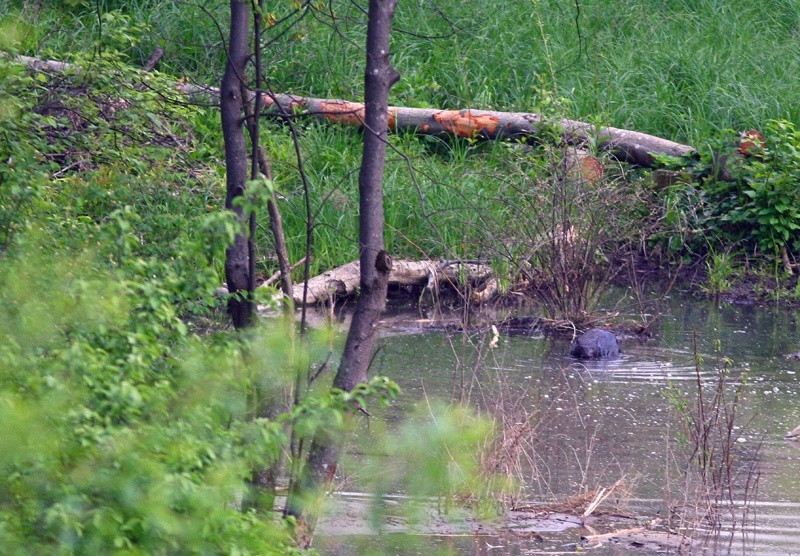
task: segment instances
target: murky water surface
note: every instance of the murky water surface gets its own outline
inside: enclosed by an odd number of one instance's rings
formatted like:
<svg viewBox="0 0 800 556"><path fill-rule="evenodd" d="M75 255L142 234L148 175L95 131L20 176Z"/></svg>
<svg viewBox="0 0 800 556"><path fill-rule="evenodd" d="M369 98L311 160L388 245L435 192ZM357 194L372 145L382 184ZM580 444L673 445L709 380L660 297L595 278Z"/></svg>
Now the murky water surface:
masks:
<svg viewBox="0 0 800 556"><path fill-rule="evenodd" d="M392 377L403 389L402 408L425 403L426 396L450 399L455 392L480 407L506 407L539 415L528 498L535 500L565 498L583 489L610 485L623 476L632 489L629 510L640 516L664 516L668 500L674 502L682 497L675 474L678 449L675 414L667 392L692 392L697 380L694 358L693 333L702 362L700 373L708 394L716 372L727 357L732 383L744 382L742 412L737 418L736 449L743 461L757 461L752 471L744 470L735 482L740 485L757 477L757 493L750 492L752 522L745 538L738 532L730 545L717 546L711 553L800 554L800 449L782 437L800 424L800 362L784 356L800 350L796 312L778 308L740 307L682 298L664 304L652 340L622 340L623 357L614 361L579 364L566 356L569 342L538 336L501 336L496 349L485 350L486 340L482 336L424 332L408 325L383 337L374 372ZM581 531L545 536L545 541L496 539L470 536L410 540L405 535L388 535L379 540L372 536L321 536L318 546L321 553L362 553L427 554L441 552L484 554L521 554L574 551ZM476 366L476 345L484 341L485 363ZM601 554L622 553L622 548L604 547ZM644 553L628 547L628 553Z"/></svg>

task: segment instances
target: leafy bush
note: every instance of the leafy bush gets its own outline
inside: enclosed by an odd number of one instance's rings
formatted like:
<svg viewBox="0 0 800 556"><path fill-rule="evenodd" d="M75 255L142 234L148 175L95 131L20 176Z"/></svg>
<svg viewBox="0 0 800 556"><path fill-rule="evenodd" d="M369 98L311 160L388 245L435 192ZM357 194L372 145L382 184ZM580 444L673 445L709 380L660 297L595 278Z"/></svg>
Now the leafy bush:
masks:
<svg viewBox="0 0 800 556"><path fill-rule="evenodd" d="M766 126L765 145L751 156L731 159L731 171L734 181L728 182L716 181L711 191L713 196L731 209L720 216L721 223L730 224L727 229L733 238L739 236L767 253L777 254L800 239L797 232L800 228L800 148L800 133L792 123L785 121L772 121Z"/></svg>
<svg viewBox="0 0 800 556"><path fill-rule="evenodd" d="M289 538L280 525L237 509L236 503L255 460L262 464L276 458L284 439L283 428L270 421L251 421L246 399L254 375L243 359L242 347L229 340L207 341L188 335L173 306L174 282L122 280L103 271L103 264L86 253L56 256L32 241L12 260L6 260L0 275L0 320L5 334L0 340L0 439L0 541L6 553L52 552L94 554L118 551L280 553Z"/></svg>
<svg viewBox="0 0 800 556"><path fill-rule="evenodd" d="M707 153L692 155L686 159L672 160L662 157L663 164L689 169L703 184L700 188L690 184L678 184L668 189L664 197L666 202L665 221L670 241L680 239L675 245L676 249L694 248L702 251L716 244L739 243L751 253L761 253L774 256L797 250L800 246L800 187L800 133L792 123L787 121L771 121L766 125L763 142L757 140L754 145L748 137L740 141L737 134L731 132L710 147Z"/></svg>
<svg viewBox="0 0 800 556"><path fill-rule="evenodd" d="M42 83L26 72L22 66L8 62L4 57L0 57L0 158L3 162L0 166L0 251L7 246L10 239L43 200L43 191L48 165L40 155L47 146L43 137L29 132L41 123L39 116L31 111L34 104L31 100L42 90Z"/></svg>

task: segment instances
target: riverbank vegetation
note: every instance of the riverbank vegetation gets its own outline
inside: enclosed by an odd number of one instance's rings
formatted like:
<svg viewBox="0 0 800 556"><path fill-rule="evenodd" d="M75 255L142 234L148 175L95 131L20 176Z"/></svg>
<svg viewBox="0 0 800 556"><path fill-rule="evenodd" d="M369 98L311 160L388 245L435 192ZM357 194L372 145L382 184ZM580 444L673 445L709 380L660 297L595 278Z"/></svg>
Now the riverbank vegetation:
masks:
<svg viewBox="0 0 800 556"><path fill-rule="evenodd" d="M592 195L608 201L629 185L640 200L615 199L621 221L656 219L657 226L644 225L642 237L631 237L626 228L607 232L613 241L629 242L660 257L659 265L701 262L705 256L732 255L738 272L774 275L772 261L794 264L791 244L797 224L790 185L797 180L797 110L800 100L790 77L797 68L796 12L778 1L765 22L746 9L721 8L711 1L688 12L678 3L665 5L663 17L643 17L635 8L608 1L582 5L577 13L549 3L515 4L503 10L483 8L480 2L450 10L400 5L396 14L393 64L403 74L389 101L398 105L539 112L554 120L562 116L645 132L695 146L701 160L663 161L665 166L692 167L694 179L680 179L664 190L655 190L651 176L602 159L607 174ZM542 231L519 229L497 238L497 228L507 229L508 207L518 209L518 194L535 183L565 182L566 148L542 144L524 154L506 145L417 137L393 135L386 185L387 250L403 258L493 259L505 283L518 277L527 262L525 254L511 255L502 245L522 233L542 238ZM19 6L6 1L5 29L15 29L15 51L78 61L97 48L117 53L119 63L139 66L157 46L168 47L160 68L167 77L217 84L224 58L218 24L226 25L225 6L193 9L178 3L99 3L101 18L93 10L94 3L68 2L59 8L34 2ZM273 39L265 63L270 90L360 100L364 27L353 7L337 6L334 15L312 3L268 3ZM302 162L314 217L312 275L357 258L357 168L360 161L360 134L307 121L300 125ZM274 186L281 195L291 260L300 261L304 253L306 211L290 130L273 121L262 138L274 166ZM177 133L186 152L181 170L165 177L168 183L193 175L210 207L219 200L220 134L215 110L197 109L183 126L192 133ZM726 165L726 180L719 180L720 162L738 150L738 133L757 128L766 136L762 154ZM268 233L261 233L258 246L258 272L269 277L277 268ZM763 289L785 295L796 281L762 282ZM631 42L648 35L650 59ZM28 112L37 102L35 88L26 92ZM507 32L524 20L528 33ZM117 208L135 204L129 197L113 202ZM565 219L549 223L549 236L558 224L570 228ZM55 170L69 177L71 161ZM561 190L558 195L578 201L578 194ZM173 194L174 203L200 201ZM529 210L528 222L538 222L538 214ZM601 250L601 259L619 255ZM698 29L727 29L712 34ZM673 37L684 37L677 49ZM758 31L758 41L746 41ZM583 198L573 206L588 206Z"/></svg>
<svg viewBox="0 0 800 556"><path fill-rule="evenodd" d="M312 383L339 348L334 339L301 337L287 324L231 339L216 290L224 280L224 251L239 228L224 207L224 166L218 109L193 105L174 90L178 81L217 85L224 68L226 3L0 0L0 313L6 334L1 344L0 467L8 473L0 506L0 540L19 552L33 539L74 552L134 549L265 552L289 547L288 533L255 517L243 488L255 468L301 454L304 436L373 396L384 401L392 397L392 383L377 381L354 397L328 395ZM800 302L795 258L799 256L800 91L794 78L800 69L800 14L793 3L771 0L754 7L668 1L656 8L610 0L568 5L552 2L399 3L394 26L391 62L402 75L389 100L395 105L535 112L545 117L539 141L521 144L398 133L390 136L385 181L386 250L397 258L482 261L493 267L503 296L515 291L540 301L542 314L555 321L591 322L610 283L640 284L646 270L657 278L692 275L710 295L733 295L749 284L748 298ZM363 133L299 117L292 125L265 117L261 141L273 165L271 187L280 203L291 263L305 257L310 223L312 275L358 258L358 172ZM274 91L355 100L363 98L364 15L358 3L266 2L268 88ZM683 158L655 157L661 172L633 167L602 153L600 137L577 150L563 142L558 123L562 117L645 132L695 146L697 152ZM279 269L266 221L259 221L255 249L256 273L265 278ZM56 72L33 71L13 58L19 54L66 61L72 69ZM442 452L432 451L425 465L441 475L447 497L453 494ZM281 399L274 416L255 415L261 394ZM463 413L454 413L443 427L484 430ZM167 51L156 72L138 69L157 46ZM294 396L301 376L307 396ZM268 378L276 390L259 390Z"/></svg>

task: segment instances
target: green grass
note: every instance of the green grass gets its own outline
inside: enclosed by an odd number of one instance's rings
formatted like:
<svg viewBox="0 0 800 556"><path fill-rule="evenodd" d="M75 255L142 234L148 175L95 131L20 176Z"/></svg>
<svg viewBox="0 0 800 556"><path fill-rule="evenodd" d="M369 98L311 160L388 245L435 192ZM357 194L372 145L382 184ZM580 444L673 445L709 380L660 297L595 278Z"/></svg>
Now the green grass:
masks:
<svg viewBox="0 0 800 556"><path fill-rule="evenodd" d="M465 146L460 143L431 145L411 135L392 135L384 186L387 202L385 207L387 248L398 257L425 258L431 257L458 258L477 258L481 231L470 227L470 221L476 220L478 213L476 206L485 204L485 189L497 180L491 176L501 157L489 154L504 147L496 145ZM358 258L358 169L361 159L361 137L351 129L312 124L304 129L302 147L315 218L314 272ZM292 260L299 260L303 255L305 227L305 211L301 185L287 135L279 128L270 126L265 138L272 154L277 186L283 200L282 207ZM265 229L259 240L263 253L270 253L269 237Z"/></svg>
<svg viewBox="0 0 800 556"><path fill-rule="evenodd" d="M769 119L800 121L800 6L794 0L766 0L756 5L725 0L664 0L655 4L622 0L592 0L578 4L545 0L512 2L440 0L437 13L428 2L399 2L394 25L391 60L402 75L389 100L398 105L550 112L650 133L703 148L728 129L762 128ZM516 167L505 146L450 142L407 136L393 136L385 182L388 248L399 257L474 257L486 255L486 232L507 216L509 199L496 199L514 188L509 182ZM307 6L307 15L290 26L278 23L267 37L277 37L266 55L267 72L273 89L307 95L360 99L363 84L364 14L351 2L337 0L320 5L334 7L335 25L328 12ZM204 83L217 83L222 72L227 3L133 0L128 2L101 0L101 10L121 9L130 19L103 22L104 46L122 51L132 65L139 65L157 45L167 49L161 70ZM361 155L361 134L356 130L302 122L299 127L315 216L313 273L357 258L357 172ZM145 226L149 219L160 224L146 229L156 243L205 209L220 206L224 187L221 136L216 112L206 111L191 121L195 138L187 168L193 164L203 169L189 180L169 172L148 176L153 183L166 183L165 189L142 187L136 179L116 178L115 208L135 200ZM92 52L99 31L94 2L43 2L39 12L24 11L20 0L0 0L0 13L16 14L29 23L17 50L29 54L68 59L71 52ZM292 261L303 257L305 230L303 193L288 129L267 122L264 137L281 197ZM266 224L259 229L258 257L261 273L270 273L276 268ZM266 7L279 21L295 12L295 2L274 0ZM555 97L567 100L561 108L550 104ZM160 214L183 214L171 219Z"/></svg>
<svg viewBox="0 0 800 556"><path fill-rule="evenodd" d="M537 91L542 80L572 102L571 116L584 119L602 118L610 125L642 131L698 146L720 130L758 127L769 119L800 120L800 88L795 77L800 71L800 5L792 0L766 0L757 4L725 0L665 0L655 3L624 0L588 0L575 4L552 0L508 2L444 0L436 3L445 19L423 2L400 2L396 12L393 40L393 63L403 76L393 91L392 103L417 106L470 107L528 111L539 105ZM359 98L363 80L364 15L349 2L334 1L335 29L327 12L312 10L295 26L277 25L270 36L282 34L267 56L267 70L275 90L320 96ZM227 22L224 2L200 2L205 12L188 2L137 0L129 2L100 2L108 8L121 7L136 22L150 26L139 44L127 49L134 63L142 61L159 44L167 49L166 70L206 82L216 82L222 72L221 29ZM39 29L26 44L28 54L47 49L59 54L75 48L89 48L97 36L97 23L90 9L77 7L65 13L46 1L41 11L31 18ZM279 20L293 11L294 3L276 0L266 4ZM19 7L20 1L0 0L0 13Z"/></svg>

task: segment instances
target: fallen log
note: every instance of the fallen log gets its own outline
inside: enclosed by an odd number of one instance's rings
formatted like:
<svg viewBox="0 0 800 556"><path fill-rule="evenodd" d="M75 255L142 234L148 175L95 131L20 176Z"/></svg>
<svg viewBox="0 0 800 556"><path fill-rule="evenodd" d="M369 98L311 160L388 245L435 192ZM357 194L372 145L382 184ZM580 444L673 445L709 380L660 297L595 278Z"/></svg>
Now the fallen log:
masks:
<svg viewBox="0 0 800 556"><path fill-rule="evenodd" d="M490 299L497 291L497 285L491 268L487 265L457 261L422 261L394 260L388 283L392 287L403 286L422 287L431 292L437 292L440 286L451 286L459 291L466 290L468 286L473 290L469 295L472 302L481 303ZM332 301L355 295L358 289L360 273L359 261L354 261L311 278L308 283L307 304ZM304 284L294 284L293 297L296 304L302 303Z"/></svg>
<svg viewBox="0 0 800 556"><path fill-rule="evenodd" d="M590 143L597 144L601 151L608 152L620 160L645 167L651 167L654 162L653 153L680 157L695 151L693 147L643 133L611 127L600 127L579 121L563 118L554 122L534 113L492 111L467 109L451 110L389 106L389 127L391 131L408 131L430 135L445 135L492 140L524 141L536 138L545 126L560 125L564 140L571 145L580 146ZM267 114L302 116L313 116L324 122L364 127L364 103L335 99L323 99L284 94L263 93L263 100ZM181 83L176 90L209 102L215 102L219 92L214 88Z"/></svg>
<svg viewBox="0 0 800 556"><path fill-rule="evenodd" d="M553 123L559 124L565 141L572 145L580 146L592 142L622 161L650 168L654 162L653 153L679 157L694 151L693 147L643 133L611 127L604 127L564 118L553 122L536 113L490 111L469 109L451 110L404 107L389 107L389 131L411 131L422 134L445 135L492 140L522 141L536 138L544 127ZM324 99L285 94L262 93L267 114L287 116L312 116L326 122L364 127L364 103L335 99ZM201 102L216 105L219 101L219 88L179 82L174 89ZM65 71L71 64L55 61L47 61L25 56L16 56L16 61L39 71Z"/></svg>

